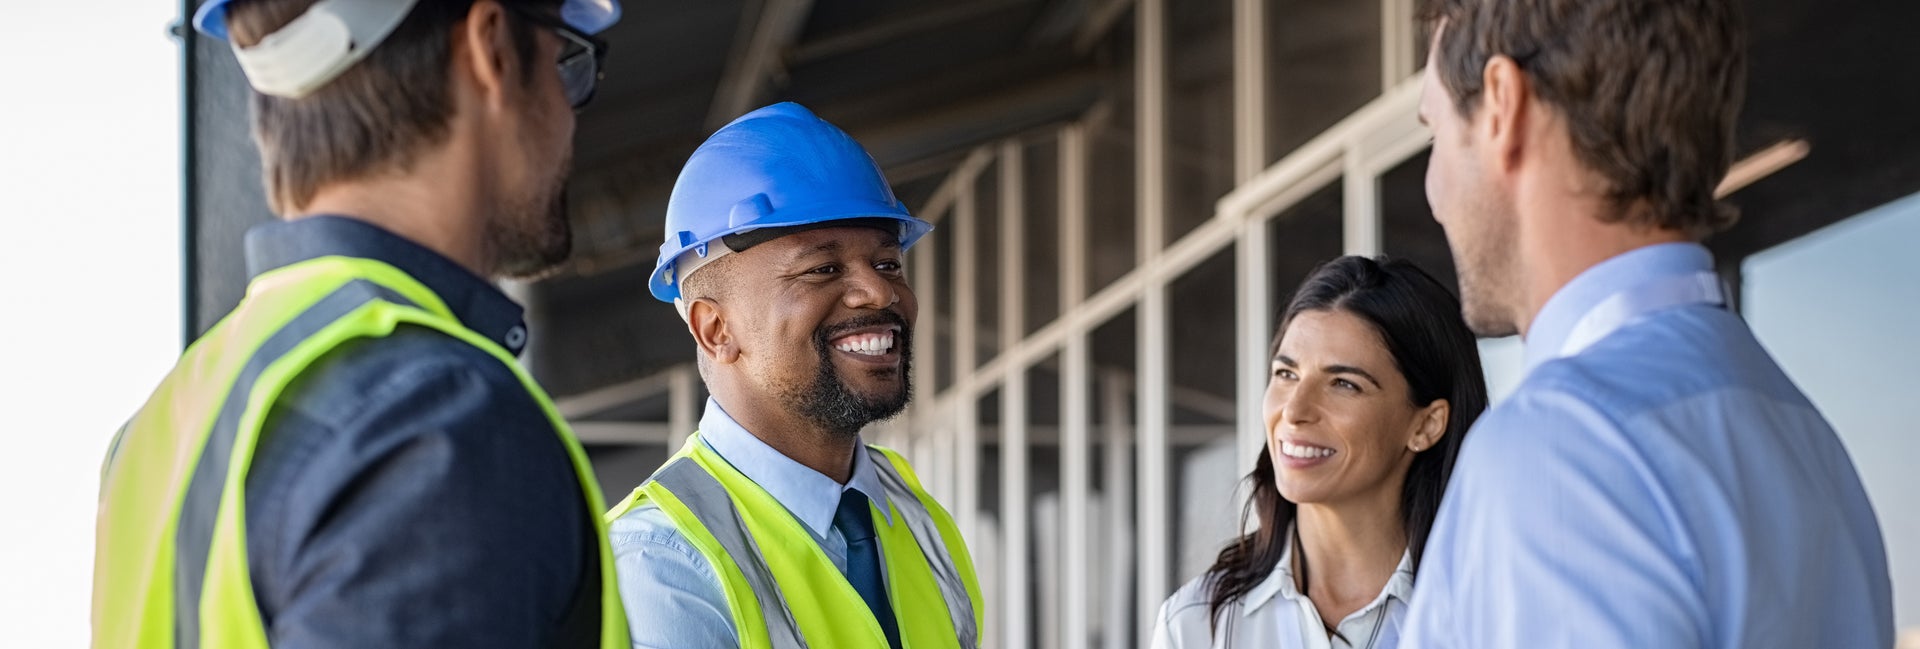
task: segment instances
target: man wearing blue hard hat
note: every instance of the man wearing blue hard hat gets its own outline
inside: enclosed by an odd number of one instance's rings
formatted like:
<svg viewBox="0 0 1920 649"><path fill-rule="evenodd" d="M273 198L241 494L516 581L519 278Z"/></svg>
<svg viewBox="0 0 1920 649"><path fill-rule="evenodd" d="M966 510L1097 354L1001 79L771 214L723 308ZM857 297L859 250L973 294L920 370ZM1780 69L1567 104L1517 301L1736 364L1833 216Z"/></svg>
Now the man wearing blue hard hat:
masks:
<svg viewBox="0 0 1920 649"><path fill-rule="evenodd" d="M696 343L701 374L711 395L697 431L676 455L607 515L635 647L712 648L977 648L983 608L970 557L951 517L921 487L912 469L895 451L861 443L861 428L899 413L910 399L909 349L918 307L905 275L904 252L932 227L907 213L868 154L845 133L796 104L784 103L753 111L719 130L690 158L671 193L661 254L649 286L654 297L676 305Z"/></svg>
<svg viewBox="0 0 1920 649"><path fill-rule="evenodd" d="M103 468L94 582L93 645L100 647L593 647L625 649L629 639L599 512L605 506L583 452L545 394L514 360L528 340L520 309L491 280L542 273L564 259L571 246L562 193L571 154L574 113L594 92L605 47L594 35L619 19L616 0L207 0L194 17L198 31L229 42L252 89L252 123L270 206L283 219L249 231L245 247L252 280L240 305L195 343L117 437Z"/></svg>

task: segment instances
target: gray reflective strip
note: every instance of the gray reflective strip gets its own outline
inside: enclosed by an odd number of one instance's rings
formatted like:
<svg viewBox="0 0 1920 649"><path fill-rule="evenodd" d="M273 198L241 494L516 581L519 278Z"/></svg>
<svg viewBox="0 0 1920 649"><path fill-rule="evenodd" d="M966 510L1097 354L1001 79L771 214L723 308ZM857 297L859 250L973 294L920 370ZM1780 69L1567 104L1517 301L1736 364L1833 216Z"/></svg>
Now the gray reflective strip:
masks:
<svg viewBox="0 0 1920 649"><path fill-rule="evenodd" d="M877 469L890 500L907 523L919 548L928 560L944 600L961 647L970 649L979 646L972 601L954 560L933 518L918 497L911 489L884 452L868 448L872 463Z"/></svg>
<svg viewBox="0 0 1920 649"><path fill-rule="evenodd" d="M405 306L415 305L395 292L366 280L352 280L318 301L269 337L251 356L228 392L196 464L183 502L176 532L174 591L175 648L194 649L200 646L200 603L214 529L230 467L231 456L250 395L260 374L299 344L370 301L381 300Z"/></svg>
<svg viewBox="0 0 1920 649"><path fill-rule="evenodd" d="M775 649L805 649L807 645L762 555L723 485L690 457L680 457L655 473L651 480L665 488L684 504L704 528L713 535L743 574L758 602L771 645Z"/></svg>

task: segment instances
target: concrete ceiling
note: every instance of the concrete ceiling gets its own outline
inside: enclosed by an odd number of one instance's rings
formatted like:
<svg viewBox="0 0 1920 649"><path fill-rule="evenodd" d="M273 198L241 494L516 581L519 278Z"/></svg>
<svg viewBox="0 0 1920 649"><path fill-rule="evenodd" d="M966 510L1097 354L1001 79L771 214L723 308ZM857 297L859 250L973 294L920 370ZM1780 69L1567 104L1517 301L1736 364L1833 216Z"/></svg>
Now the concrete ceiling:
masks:
<svg viewBox="0 0 1920 649"><path fill-rule="evenodd" d="M875 155L910 208L922 205L954 163L974 146L1077 118L1097 104L1108 105L1111 123L1094 132L1095 213L1131 213L1131 1L1113 0L629 0L625 19L604 36L612 45L605 82L594 105L580 116L572 200L577 255L567 270L520 291L538 335L527 361L555 394L575 394L628 381L693 359L678 317L644 293L671 184L681 164L712 128L748 108L782 100L797 100L849 131ZM1745 216L1736 228L1709 241L1726 265L1920 188L1920 41L1906 33L1920 21L1920 2L1748 0L1753 70L1738 140L1743 155L1789 137L1810 142L1810 156L1730 196ZM224 46L198 37L187 42L187 196L189 333L201 332L238 301L246 281L238 249L242 231L270 217L258 193L258 161L245 134L244 83ZM1449 278L1452 268L1419 192L1422 159L1389 173L1381 185L1388 250L1399 249ZM1182 320L1231 322L1233 297L1230 279L1184 284ZM1096 229L1096 260L1117 256L1092 272L1097 285L1126 269L1131 218ZM1353 32L1349 20L1328 18L1329 3L1302 2L1286 33L1324 36ZM1275 230L1275 245L1301 241L1329 256L1337 252L1337 222L1303 222L1299 231ZM1174 76L1204 80L1221 75L1218 47L1174 57ZM1124 365L1131 353L1129 325L1116 321L1113 335L1096 336L1096 355ZM1173 368L1177 379L1208 390L1211 367ZM1298 39L1274 48L1275 54L1325 52L1320 40ZM1276 304L1305 268L1276 268ZM1173 13L1199 16L1182 34L1217 34L1199 8ZM1329 196L1313 211L1337 213L1337 192ZM1230 349L1176 356L1207 360ZM1331 21L1327 29L1302 29L1301 22Z"/></svg>

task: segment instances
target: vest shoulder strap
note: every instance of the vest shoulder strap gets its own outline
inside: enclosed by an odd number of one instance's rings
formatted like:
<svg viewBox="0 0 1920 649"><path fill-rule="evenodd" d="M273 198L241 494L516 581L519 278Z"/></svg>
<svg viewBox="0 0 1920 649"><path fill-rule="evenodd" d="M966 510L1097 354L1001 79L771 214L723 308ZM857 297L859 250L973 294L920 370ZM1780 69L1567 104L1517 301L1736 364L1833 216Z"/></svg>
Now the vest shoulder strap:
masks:
<svg viewBox="0 0 1920 649"><path fill-rule="evenodd" d="M717 564L715 569L722 573L743 646L767 646L783 649L807 647L806 641L763 554L735 499L708 463L725 463L716 457L707 457L697 434L667 464L607 514L609 522L648 502L660 507L690 541ZM961 647L978 647L981 603L971 561L950 517L922 488L905 459L889 449L873 446L865 448L899 517L907 525L918 551L926 558ZM766 644L748 641L747 632L764 627Z"/></svg>
<svg viewBox="0 0 1920 649"><path fill-rule="evenodd" d="M95 623L96 640L100 645L265 648L266 640L247 565L244 503L246 475L266 417L284 389L319 358L350 339L386 336L403 323L435 329L489 352L513 369L562 434L591 507L603 503L584 454L545 394L500 346L465 328L431 290L387 263L366 259L324 256L264 273L254 278L241 305L190 347L154 397L118 435L103 467L100 546L96 553L96 584ZM625 621L601 525L602 646L627 647Z"/></svg>
<svg viewBox="0 0 1920 649"><path fill-rule="evenodd" d="M866 449L889 497L910 528L915 542L930 564L961 647L977 647L980 617L975 613L981 608L973 569L963 541L947 513L924 491L910 466L896 451L877 445L870 445Z"/></svg>
<svg viewBox="0 0 1920 649"><path fill-rule="evenodd" d="M692 543L701 547L710 560L716 552L732 561L715 561L715 570L739 582L723 578L729 585L727 595L735 616L734 623L743 647L770 647L774 649L805 649L808 645L761 550L724 485L690 455L680 455L656 472L640 490L665 511ZM742 584L748 592L737 592ZM758 619L748 617L757 611Z"/></svg>

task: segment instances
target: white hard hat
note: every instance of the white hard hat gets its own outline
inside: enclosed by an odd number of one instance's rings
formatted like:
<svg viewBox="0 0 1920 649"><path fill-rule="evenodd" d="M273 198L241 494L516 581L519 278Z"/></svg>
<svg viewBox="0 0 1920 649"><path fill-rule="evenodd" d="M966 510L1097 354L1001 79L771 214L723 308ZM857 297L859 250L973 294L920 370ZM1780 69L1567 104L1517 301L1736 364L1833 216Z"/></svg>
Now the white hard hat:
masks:
<svg viewBox="0 0 1920 649"><path fill-rule="evenodd" d="M235 54L251 86L260 93L287 98L301 98L320 88L359 61L394 31L409 13L418 0L319 0L300 16L250 47L234 46ZM560 16L567 25L586 34L596 34L617 22L622 11L618 0L564 0ZM195 29L211 37L229 41L225 13L232 0L209 0L198 9L193 20Z"/></svg>

